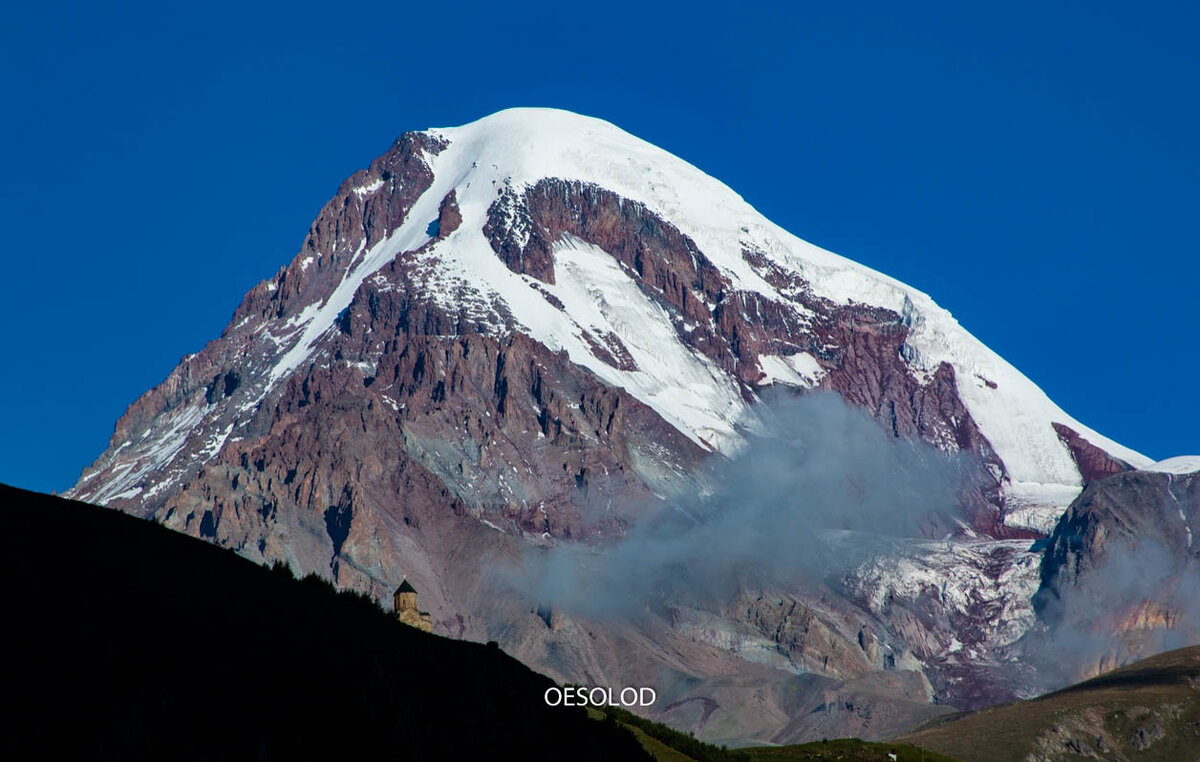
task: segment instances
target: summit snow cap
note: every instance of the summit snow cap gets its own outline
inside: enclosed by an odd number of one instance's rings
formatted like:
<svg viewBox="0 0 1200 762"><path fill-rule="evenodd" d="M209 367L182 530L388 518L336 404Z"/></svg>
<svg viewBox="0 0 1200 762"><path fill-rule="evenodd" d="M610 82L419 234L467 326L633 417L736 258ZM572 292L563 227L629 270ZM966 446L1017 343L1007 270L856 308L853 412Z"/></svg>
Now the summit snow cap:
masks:
<svg viewBox="0 0 1200 762"><path fill-rule="evenodd" d="M767 281L745 253L760 253L768 262L800 277L815 295L837 304L867 304L901 313L909 327L908 359L915 371L931 375L944 361L955 369L960 396L1006 467L1011 494L1043 491L1045 485L1081 486L1082 480L1076 465L1051 424L1065 424L1091 444L1137 467L1151 461L1084 426L1059 408L1035 384L971 335L927 295L890 277L800 239L765 218L732 189L683 160L600 119L548 108L513 108L460 127L432 129L426 132L448 142L447 148L428 158L436 179L420 202L420 219L434 219L438 202L453 189L464 219L457 233L438 243L429 257L444 272L444 284L462 281L500 297L523 327L553 349L567 349L572 359L634 394L695 441L730 454L742 444L738 428L755 425L736 390L701 358L671 364L688 366L684 373L653 379L622 371L601 360L581 336L584 319L627 340L641 327L659 329L665 339L653 350L695 355L680 343L665 313L657 314L630 274L622 272L605 252L568 237L555 244L555 284L546 286L552 295L573 297L562 311L529 288L528 279L505 268L482 232L489 210L504 189L521 190L549 177L593 184L647 208L686 235L738 290L753 292L773 301L788 302L787 295ZM635 327L614 325L613 311L631 307L637 303ZM568 285L557 289L560 269Z"/></svg>

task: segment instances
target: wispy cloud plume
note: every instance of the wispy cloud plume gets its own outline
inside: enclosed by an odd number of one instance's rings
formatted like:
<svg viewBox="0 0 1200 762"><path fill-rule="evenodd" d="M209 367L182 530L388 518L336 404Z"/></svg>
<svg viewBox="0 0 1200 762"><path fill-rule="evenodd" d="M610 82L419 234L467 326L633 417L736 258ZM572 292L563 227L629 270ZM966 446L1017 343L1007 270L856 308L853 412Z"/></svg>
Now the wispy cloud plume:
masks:
<svg viewBox="0 0 1200 762"><path fill-rule="evenodd" d="M964 458L947 455L924 443L893 438L861 410L849 406L835 393L816 393L796 398L776 399L761 407L766 426L737 457L710 462L703 490L645 509L623 538L598 548L570 544L529 554L511 580L539 602L590 615L631 614L660 602L703 604L726 600L744 586L792 588L807 581L833 579L880 550L889 538L928 535L939 522L956 513L957 496L972 472Z"/></svg>

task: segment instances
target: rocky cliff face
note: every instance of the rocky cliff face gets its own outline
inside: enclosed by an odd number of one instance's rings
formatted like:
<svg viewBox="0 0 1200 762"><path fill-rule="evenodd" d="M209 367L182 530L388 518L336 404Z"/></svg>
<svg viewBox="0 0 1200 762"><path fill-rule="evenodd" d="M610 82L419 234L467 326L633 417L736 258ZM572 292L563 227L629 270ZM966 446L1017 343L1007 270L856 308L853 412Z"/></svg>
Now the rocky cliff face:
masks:
<svg viewBox="0 0 1200 762"><path fill-rule="evenodd" d="M556 111L514 109L460 128L405 134L382 156L344 182L317 218L295 260L249 292L222 334L134 403L118 422L109 447L81 477L71 496L142 515L262 561L279 559L382 598L407 573L444 635L499 640L507 650L559 679L600 684L649 683L661 688L660 716L708 737L790 740L833 727L857 735L884 735L901 721L938 711L931 700L981 702L1014 691L970 665L987 663L1029 625L1037 569L1027 541L1091 479L1149 462L1069 418L1025 377L976 341L923 293L792 237L763 218L727 188L691 166L605 123ZM834 390L894 434L967 456L973 472L960 488L961 517L947 517L940 541L916 540L824 589L755 590L715 611L669 605L632 621L589 620L524 599L502 585L497 570L532 549L620 537L649 503L694 489L705 461L734 454L762 423L756 405L768 389ZM822 705L829 720L796 723L795 717Z"/></svg>
<svg viewBox="0 0 1200 762"><path fill-rule="evenodd" d="M1034 600L1039 619L1050 629L1050 634L1031 633L1029 648L1060 651L1059 657L1075 676L1088 677L1168 648L1200 641L1200 546L1195 541L1200 535L1200 461L1194 470L1176 469L1123 472L1090 483L1058 522L1045 547L1039 590Z"/></svg>

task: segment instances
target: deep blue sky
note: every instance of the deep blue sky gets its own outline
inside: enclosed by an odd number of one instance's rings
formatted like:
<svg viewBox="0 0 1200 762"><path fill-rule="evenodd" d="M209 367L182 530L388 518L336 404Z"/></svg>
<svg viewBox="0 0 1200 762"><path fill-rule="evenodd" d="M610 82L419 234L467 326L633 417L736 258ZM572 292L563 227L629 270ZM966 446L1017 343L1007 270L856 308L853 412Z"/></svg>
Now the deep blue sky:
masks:
<svg viewBox="0 0 1200 762"><path fill-rule="evenodd" d="M891 274L929 293L1081 421L1155 458L1200 451L1200 298L1200 71L1196 41L1200 17L1195 3L1005 2L987 10L958 3L781 4L777 10L739 11L733 6L551 3L515 12L499 4L291 3L274 10L213 2L179 12L158 3L107 11L92 4L21 3L7 9L0 27L0 255L3 260L0 481L39 490L65 489L104 447L123 408L221 330L245 291L293 257L315 213L350 172L365 166L403 130L460 124L512 105L558 106L607 119L723 179L763 213L802 237Z"/></svg>

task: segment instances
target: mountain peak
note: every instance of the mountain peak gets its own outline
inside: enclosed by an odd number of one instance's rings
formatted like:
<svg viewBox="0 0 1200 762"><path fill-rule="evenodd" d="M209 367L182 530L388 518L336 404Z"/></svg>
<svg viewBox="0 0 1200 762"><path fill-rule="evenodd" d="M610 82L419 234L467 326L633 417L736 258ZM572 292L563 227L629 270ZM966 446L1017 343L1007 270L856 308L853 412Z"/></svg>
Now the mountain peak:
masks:
<svg viewBox="0 0 1200 762"><path fill-rule="evenodd" d="M557 107L511 107L497 111L465 124L454 127L432 128L428 131L442 133L469 130L498 134L520 132L528 134L545 136L549 134L578 135L588 132L614 131L629 135L609 121Z"/></svg>
<svg viewBox="0 0 1200 762"><path fill-rule="evenodd" d="M879 649L837 639L886 613L866 608L888 584L926 629L910 636L924 663L904 657L907 634L894 634L896 664L925 665L946 692L974 690L936 665L965 648L994 654L1033 620L1028 600L1038 570L1028 540L1046 533L1089 479L1150 464L1149 460L1082 426L920 290L799 239L765 218L727 186L688 163L603 121L553 109L512 109L463 126L406 133L385 153L347 179L319 214L294 261L248 293L223 333L132 405L117 425L109 447L73 489L72 496L128 510L265 561L278 559L384 598L403 570L420 580L436 631L483 640L500 631L525 653L548 655L542 666L571 682L597 664L612 677L696 645L684 619L662 623L663 642L643 642L639 656L615 663L615 632L602 630L595 641L557 615L485 591L496 565L536 547L619 537L646 509L705 482L708 464L739 453L769 413L760 403L775 388L833 392L874 419L890 435L965 456L956 516L928 530L949 538L910 548L914 561L931 572L897 576L889 565L861 569L863 597L843 600L825 614L832 652L808 653L800 641L759 644L794 666L840 679L885 666ZM740 655L716 650L708 674L732 673ZM627 674L624 684L644 684L650 674ZM951 607L930 611L920 602L936 599Z"/></svg>
<svg viewBox="0 0 1200 762"><path fill-rule="evenodd" d="M838 310L872 309L899 326L904 369L919 387L949 365L958 396L1002 465L997 472L1007 494L1017 502L1063 507L1083 483L1074 448L1093 447L1135 467L1151 461L1091 430L1063 412L1031 381L963 329L926 294L884 274L806 242L766 219L730 188L693 165L603 120L553 108L511 108L461 126L407 133L389 152L349 179L319 217L303 250L287 269L252 292L227 329L270 339L254 356L267 358L266 370L238 369L247 394L239 420L320 354L323 342L370 277L404 260L422 294L446 314L470 315L477 329L499 334L521 332L638 399L704 450L736 451L742 429L755 427L752 402L762 382L814 386L841 362L835 345L811 333ZM734 322L763 320L763 308L778 314L780 334L748 344L744 338L703 345L704 336L730 331ZM169 462L180 452L175 441L208 414L198 408L164 426L169 446L149 447ZM99 494L127 495L152 468L128 468ZM232 419L206 438L201 452L212 458L232 432ZM669 259L648 265L649 247ZM437 224L449 210L455 229ZM111 455L126 441L114 436ZM668 287L678 303L663 302ZM803 342L787 331L809 332Z"/></svg>

